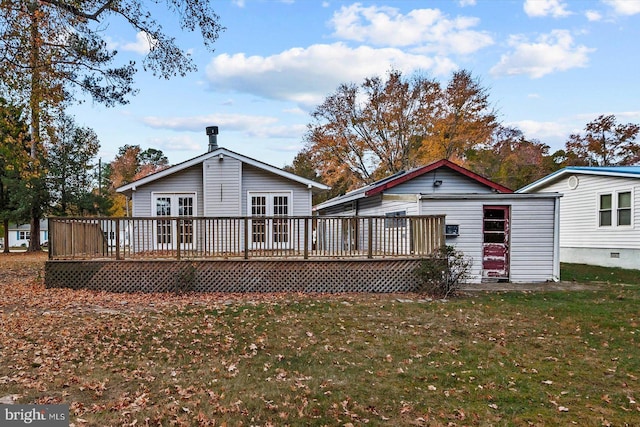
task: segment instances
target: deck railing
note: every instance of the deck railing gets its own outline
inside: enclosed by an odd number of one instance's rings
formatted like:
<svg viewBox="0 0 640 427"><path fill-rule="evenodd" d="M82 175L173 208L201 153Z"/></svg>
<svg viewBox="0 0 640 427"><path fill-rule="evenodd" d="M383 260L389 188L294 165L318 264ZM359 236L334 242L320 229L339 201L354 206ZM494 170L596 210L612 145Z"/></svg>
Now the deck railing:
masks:
<svg viewBox="0 0 640 427"><path fill-rule="evenodd" d="M281 258L319 259L326 258L348 258L427 257L444 244L444 216L412 216L394 217L378 216L334 217L315 216L311 217L230 217L222 218L188 217L133 217L49 218L49 258L56 259L224 259Z"/></svg>

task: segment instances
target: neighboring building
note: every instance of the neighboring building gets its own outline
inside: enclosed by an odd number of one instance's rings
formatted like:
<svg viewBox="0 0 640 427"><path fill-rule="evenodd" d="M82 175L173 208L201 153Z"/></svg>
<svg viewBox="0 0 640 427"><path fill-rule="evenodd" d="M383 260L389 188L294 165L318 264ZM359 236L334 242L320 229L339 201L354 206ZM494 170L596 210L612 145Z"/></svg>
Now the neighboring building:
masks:
<svg viewBox="0 0 640 427"><path fill-rule="evenodd" d="M492 281L529 282L559 281L558 231L557 226L560 194L555 193L533 194L514 194L511 190L446 160L441 160L432 164L397 174L317 205L314 209L318 214L326 216L383 215L389 218L387 225L398 238L414 239L416 230L406 230L406 222L394 218L417 215L446 215L446 244L454 246L473 261L470 282ZM343 230L342 234L347 237L358 234L358 230Z"/></svg>
<svg viewBox="0 0 640 427"><path fill-rule="evenodd" d="M560 260L564 262L636 269L640 269L640 166L619 166L617 167L566 167L518 190L519 194L530 194L563 193L561 205L560 228Z"/></svg>
<svg viewBox="0 0 640 427"><path fill-rule="evenodd" d="M283 216L310 216L312 212L312 194L316 191L327 190L329 187L218 146L217 141L217 127L210 127L206 129L209 136L209 149L207 153L140 179L116 189L132 200L132 217L195 217L222 218L252 216L266 217ZM262 222L251 229L253 241L261 240L262 248L276 246L275 238L284 239L282 226L276 221ZM163 223L157 221L154 241L165 249L167 243L177 243L175 226L163 228Z"/></svg>
<svg viewBox="0 0 640 427"><path fill-rule="evenodd" d="M9 232L9 248L18 247L28 247L31 238L30 233L30 224L9 224L8 230ZM40 243L43 244L47 243L49 238L48 233L48 221L45 219L40 219Z"/></svg>

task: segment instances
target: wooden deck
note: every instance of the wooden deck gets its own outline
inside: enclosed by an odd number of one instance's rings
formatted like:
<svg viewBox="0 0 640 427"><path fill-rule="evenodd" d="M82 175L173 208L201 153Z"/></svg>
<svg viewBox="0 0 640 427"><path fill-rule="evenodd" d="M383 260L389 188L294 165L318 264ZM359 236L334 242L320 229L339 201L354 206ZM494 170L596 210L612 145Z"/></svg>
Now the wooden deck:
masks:
<svg viewBox="0 0 640 427"><path fill-rule="evenodd" d="M90 289L113 292L324 292L406 292L415 290L419 283L414 271L423 259L428 257L445 242L443 216L423 216L419 217L363 217L183 218L50 218L49 223L50 240L49 257L45 269L45 286L52 288Z"/></svg>

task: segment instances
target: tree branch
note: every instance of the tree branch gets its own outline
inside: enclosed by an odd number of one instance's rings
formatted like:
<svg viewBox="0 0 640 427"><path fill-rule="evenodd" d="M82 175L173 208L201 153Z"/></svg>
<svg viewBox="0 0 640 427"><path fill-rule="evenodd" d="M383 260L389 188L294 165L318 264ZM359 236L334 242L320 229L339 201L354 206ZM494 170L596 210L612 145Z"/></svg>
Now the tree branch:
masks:
<svg viewBox="0 0 640 427"><path fill-rule="evenodd" d="M88 13L84 12L78 8L60 1L58 0L41 0L42 2L66 11L69 12L78 17L85 18L83 19L98 21L98 17L106 10L110 8L113 4L115 0L108 0L93 13Z"/></svg>

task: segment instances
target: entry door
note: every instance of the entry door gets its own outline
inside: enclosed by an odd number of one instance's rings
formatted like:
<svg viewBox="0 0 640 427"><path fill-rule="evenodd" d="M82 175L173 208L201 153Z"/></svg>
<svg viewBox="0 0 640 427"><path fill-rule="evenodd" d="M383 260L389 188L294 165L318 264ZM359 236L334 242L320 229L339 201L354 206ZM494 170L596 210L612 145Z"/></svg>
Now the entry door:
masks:
<svg viewBox="0 0 640 427"><path fill-rule="evenodd" d="M509 239L510 206L484 206L483 211L483 277L491 279L508 280L509 276Z"/></svg>
<svg viewBox="0 0 640 427"><path fill-rule="evenodd" d="M286 193L277 193L255 194L249 196L251 215L253 217L264 217L262 218L252 218L251 223L251 238L252 248L257 249L266 249L287 248L290 242L290 226L288 217L290 210L289 206L290 200L290 194Z"/></svg>
<svg viewBox="0 0 640 427"><path fill-rule="evenodd" d="M176 249L178 244L183 248L192 248L194 241L194 227L193 220L179 218L177 221L168 219L164 220L157 219L155 229L155 248L161 250L171 250ZM163 194L155 196L155 213L157 217L193 217L194 213L194 195Z"/></svg>

